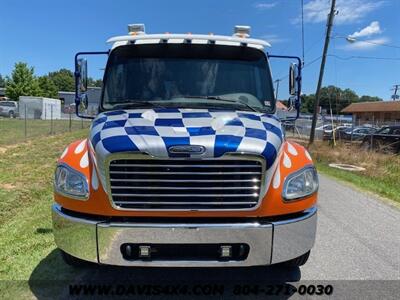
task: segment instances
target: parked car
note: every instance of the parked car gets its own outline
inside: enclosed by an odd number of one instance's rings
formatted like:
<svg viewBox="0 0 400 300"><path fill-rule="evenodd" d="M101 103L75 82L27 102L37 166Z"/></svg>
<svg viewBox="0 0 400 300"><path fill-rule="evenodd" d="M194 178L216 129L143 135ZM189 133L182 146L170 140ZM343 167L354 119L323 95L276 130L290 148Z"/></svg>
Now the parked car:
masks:
<svg viewBox="0 0 400 300"><path fill-rule="evenodd" d="M373 149L378 150L384 152L389 152L400 153L400 126L385 126L376 132L365 136L361 145L365 149Z"/></svg>
<svg viewBox="0 0 400 300"><path fill-rule="evenodd" d="M330 124L327 124L320 126L315 129L316 131L317 136L322 137L323 140L330 140L332 137L332 132L334 131L335 127L334 125Z"/></svg>
<svg viewBox="0 0 400 300"><path fill-rule="evenodd" d="M323 131L323 133L331 133L334 127L335 126L333 126L330 124L326 124L321 126L320 126L315 129L317 131Z"/></svg>
<svg viewBox="0 0 400 300"><path fill-rule="evenodd" d="M8 117L10 118L14 118L18 116L18 105L16 101L0 101L0 116Z"/></svg>
<svg viewBox="0 0 400 300"><path fill-rule="evenodd" d="M356 141L360 141L364 139L365 136L371 134L376 133L377 129L373 127L366 127L362 127L348 128L348 129L340 131L339 136L340 139Z"/></svg>

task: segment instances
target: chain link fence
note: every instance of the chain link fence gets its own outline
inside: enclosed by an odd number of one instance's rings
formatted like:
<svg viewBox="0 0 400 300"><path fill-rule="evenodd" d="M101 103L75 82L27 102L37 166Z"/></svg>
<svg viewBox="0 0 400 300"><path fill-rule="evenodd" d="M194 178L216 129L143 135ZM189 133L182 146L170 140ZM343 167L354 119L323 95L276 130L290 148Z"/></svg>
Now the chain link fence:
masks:
<svg viewBox="0 0 400 300"><path fill-rule="evenodd" d="M333 145L340 143L348 143L358 145L364 150L372 150L384 153L400 153L400 122L395 120L391 121L359 122L355 122L349 121L338 116L333 116L330 118L319 118L316 125L315 136L315 140L324 141ZM285 130L286 136L293 139L308 141L310 136L311 131L312 117L303 117L291 122L283 122Z"/></svg>
<svg viewBox="0 0 400 300"><path fill-rule="evenodd" d="M38 137L52 135L90 128L91 121L79 118L72 111L64 113L61 109L50 105L41 110L33 104L33 105L23 103L19 108L19 113L15 114L15 118L4 117L0 117L0 146L5 146L14 144Z"/></svg>

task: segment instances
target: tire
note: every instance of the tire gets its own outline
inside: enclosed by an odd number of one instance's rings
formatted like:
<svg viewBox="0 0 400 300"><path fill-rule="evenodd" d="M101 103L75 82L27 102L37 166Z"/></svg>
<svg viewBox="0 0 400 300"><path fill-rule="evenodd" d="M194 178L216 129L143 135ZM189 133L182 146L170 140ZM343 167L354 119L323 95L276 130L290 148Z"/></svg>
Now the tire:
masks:
<svg viewBox="0 0 400 300"><path fill-rule="evenodd" d="M287 267L299 267L303 265L307 262L310 255L310 251L308 251L308 252L298 257L288 261L282 263L282 265L286 266Z"/></svg>
<svg viewBox="0 0 400 300"><path fill-rule="evenodd" d="M70 266L76 268L81 268L89 266L90 264L89 262L82 260L71 255L67 253L60 249L61 256L64 262L65 263Z"/></svg>
<svg viewBox="0 0 400 300"><path fill-rule="evenodd" d="M15 114L14 111L10 111L9 114L8 112L9 118L15 118Z"/></svg>

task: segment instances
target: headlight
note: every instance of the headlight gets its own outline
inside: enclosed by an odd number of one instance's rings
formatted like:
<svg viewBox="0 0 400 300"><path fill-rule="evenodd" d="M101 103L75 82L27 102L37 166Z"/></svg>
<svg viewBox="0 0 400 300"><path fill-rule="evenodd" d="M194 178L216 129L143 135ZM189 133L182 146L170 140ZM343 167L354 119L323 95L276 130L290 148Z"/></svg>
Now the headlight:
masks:
<svg viewBox="0 0 400 300"><path fill-rule="evenodd" d="M74 198L81 200L87 200L89 193L88 184L85 176L77 171L65 165L60 165L56 167L55 177L55 181L54 185L57 192L66 196Z"/></svg>
<svg viewBox="0 0 400 300"><path fill-rule="evenodd" d="M283 193L282 195L285 200L290 201L305 197L310 195L314 193L318 190L318 186L319 186L317 173L315 168L311 166L308 166L288 176L285 181L283 189Z"/></svg>

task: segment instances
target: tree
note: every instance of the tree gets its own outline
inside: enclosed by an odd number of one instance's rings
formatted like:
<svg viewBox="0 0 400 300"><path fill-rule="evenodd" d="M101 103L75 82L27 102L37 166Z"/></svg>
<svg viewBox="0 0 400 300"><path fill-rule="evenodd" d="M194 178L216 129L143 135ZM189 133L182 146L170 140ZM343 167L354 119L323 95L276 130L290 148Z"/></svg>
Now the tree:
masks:
<svg viewBox="0 0 400 300"><path fill-rule="evenodd" d="M359 98L357 94L353 91L351 89L347 89L343 90L337 87L333 86L329 86L321 89L321 101L320 99L321 107L329 113L331 108L333 114L339 114L343 108L354 102L357 102Z"/></svg>
<svg viewBox="0 0 400 300"><path fill-rule="evenodd" d="M342 89L333 85L321 88L320 93L320 104L321 108L329 113L331 108L333 114L340 114L342 109L352 103L359 101L359 97L354 91L350 89ZM312 112L314 107L315 95L313 94L303 96L302 112Z"/></svg>
<svg viewBox="0 0 400 300"><path fill-rule="evenodd" d="M94 79L90 77L88 79L88 86L91 87L102 87L103 81L100 79Z"/></svg>
<svg viewBox="0 0 400 300"><path fill-rule="evenodd" d="M304 113L310 113L313 111L314 107L315 95L313 94L309 94L311 95L303 95L302 98L301 112Z"/></svg>
<svg viewBox="0 0 400 300"><path fill-rule="evenodd" d="M47 76L42 76L38 78L38 79L40 90L40 96L50 98L58 98L58 91L57 87L51 79Z"/></svg>
<svg viewBox="0 0 400 300"><path fill-rule="evenodd" d="M370 102L383 101L383 99L379 97L373 96L364 95L360 97L359 101L362 102Z"/></svg>
<svg viewBox="0 0 400 300"><path fill-rule="evenodd" d="M12 70L11 78L7 78L6 83L6 96L14 100L18 100L20 96L39 96L40 92L39 84L37 79L34 75L34 68L27 65L28 64L21 62L16 63L13 72Z"/></svg>
<svg viewBox="0 0 400 300"><path fill-rule="evenodd" d="M67 69L64 68L57 71L48 73L48 76L53 82L57 88L58 91L69 91L71 92L75 90L75 81L73 72Z"/></svg>
<svg viewBox="0 0 400 300"><path fill-rule="evenodd" d="M5 81L0 73L0 88L4 88L5 86Z"/></svg>

